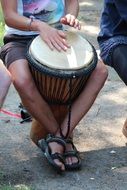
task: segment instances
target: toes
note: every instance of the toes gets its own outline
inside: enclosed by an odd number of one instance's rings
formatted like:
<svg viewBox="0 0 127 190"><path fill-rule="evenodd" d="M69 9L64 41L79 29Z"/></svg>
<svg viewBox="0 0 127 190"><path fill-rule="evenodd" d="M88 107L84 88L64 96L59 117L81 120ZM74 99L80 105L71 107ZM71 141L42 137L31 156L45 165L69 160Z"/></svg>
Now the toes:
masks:
<svg viewBox="0 0 127 190"><path fill-rule="evenodd" d="M72 159L73 158L69 157L67 158L66 159L66 163L70 165L72 164Z"/></svg>
<svg viewBox="0 0 127 190"><path fill-rule="evenodd" d="M63 151L63 147L61 147L58 143L54 142L52 142L49 144L52 154L57 154L57 153L62 155ZM65 167L63 163L60 159L55 158L54 160L55 164L59 166L63 172L65 169Z"/></svg>
<svg viewBox="0 0 127 190"><path fill-rule="evenodd" d="M66 170L65 169L65 168L64 164L57 159L54 160L54 161L56 164L57 165L61 168L62 171Z"/></svg>
<svg viewBox="0 0 127 190"><path fill-rule="evenodd" d="M76 157L72 156L73 157L69 156L71 157L66 158L66 163L70 165L73 164L77 163L78 161L78 159Z"/></svg>

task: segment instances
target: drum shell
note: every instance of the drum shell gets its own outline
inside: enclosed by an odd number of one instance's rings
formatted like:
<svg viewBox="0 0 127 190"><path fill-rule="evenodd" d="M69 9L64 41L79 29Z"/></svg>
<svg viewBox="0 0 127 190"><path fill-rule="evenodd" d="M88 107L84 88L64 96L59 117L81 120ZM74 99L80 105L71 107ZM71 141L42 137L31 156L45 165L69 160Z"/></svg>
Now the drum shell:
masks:
<svg viewBox="0 0 127 190"><path fill-rule="evenodd" d="M31 67L30 69L36 85L39 91L42 96L48 103L53 104L69 104L69 103L74 101L81 92L84 87L87 80L90 74L85 76L69 79L55 77L53 76L46 75L43 73L38 71Z"/></svg>

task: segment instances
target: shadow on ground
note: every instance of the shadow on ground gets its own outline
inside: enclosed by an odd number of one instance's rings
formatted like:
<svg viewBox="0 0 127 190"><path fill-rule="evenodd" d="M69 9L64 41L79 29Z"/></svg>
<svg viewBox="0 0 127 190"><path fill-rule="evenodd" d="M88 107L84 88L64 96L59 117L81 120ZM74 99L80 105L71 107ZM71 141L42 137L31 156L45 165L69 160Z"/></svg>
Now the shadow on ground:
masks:
<svg viewBox="0 0 127 190"><path fill-rule="evenodd" d="M127 178L127 147L114 147L97 150L93 150L85 152L81 152L82 164L82 170L74 172L66 172L62 175L57 174L53 169L49 167L44 157L42 156L40 151L30 145L29 148L29 152L27 151L23 152L21 146L18 152L18 156L16 159L15 151L12 150L8 155L8 159L6 156L6 162L10 163L9 169L4 166L0 166L0 185L7 184L11 184L12 187L18 185L24 185L28 187L31 187L36 190L44 189L55 190L53 189L63 190L68 188L73 190L94 189L105 189L103 190L112 189L118 189L122 190L127 188L126 178ZM4 154L2 154L1 161L4 162ZM11 167L15 162L16 168ZM23 156L19 157L19 152ZM17 144L17 147L22 145ZM123 152L125 153L123 157Z"/></svg>

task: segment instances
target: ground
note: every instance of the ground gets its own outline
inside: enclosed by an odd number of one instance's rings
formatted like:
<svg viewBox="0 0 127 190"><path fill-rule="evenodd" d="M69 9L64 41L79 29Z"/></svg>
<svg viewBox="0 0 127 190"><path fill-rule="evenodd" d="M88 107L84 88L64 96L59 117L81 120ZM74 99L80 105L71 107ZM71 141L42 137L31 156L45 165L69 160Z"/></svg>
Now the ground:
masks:
<svg viewBox="0 0 127 190"><path fill-rule="evenodd" d="M51 169L40 151L31 141L29 137L29 133L32 122L20 124L21 119L1 112L0 115L0 190L20 189L24 190L28 190L32 189L37 190L64 190L68 189L73 190L127 190L127 155L126 140L121 131L127 112L126 100L127 98L126 87L113 70L109 68L109 77L91 109L84 119L80 122L75 132L75 143L80 152L82 160L82 170L74 172L66 172L61 176ZM87 38L94 45L97 50L98 48L96 38L99 31L99 18L102 8L103 0L80 0L80 11L79 18L81 19L83 26L80 34ZM19 114L19 109L18 107L20 100L13 86L11 86L6 100L3 109L12 113Z"/></svg>

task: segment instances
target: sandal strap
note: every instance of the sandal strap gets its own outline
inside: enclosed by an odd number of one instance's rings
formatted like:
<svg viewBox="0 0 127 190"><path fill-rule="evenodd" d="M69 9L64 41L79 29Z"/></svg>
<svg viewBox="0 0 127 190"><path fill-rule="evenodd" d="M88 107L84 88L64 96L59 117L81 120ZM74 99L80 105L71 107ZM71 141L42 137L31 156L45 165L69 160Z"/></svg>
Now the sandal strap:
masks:
<svg viewBox="0 0 127 190"><path fill-rule="evenodd" d="M68 144L71 144L73 149L75 149L73 150L77 152L77 148L75 146L73 142L73 139L71 138L69 138L64 141Z"/></svg>
<svg viewBox="0 0 127 190"><path fill-rule="evenodd" d="M72 156L77 157L79 160L79 153L77 149L72 140L72 138L68 138L67 140L66 138L66 143L71 144L73 149L74 150L66 151L65 151L64 155L65 157Z"/></svg>
<svg viewBox="0 0 127 190"><path fill-rule="evenodd" d="M79 156L78 151L72 150L74 151L68 151L64 153L64 157L70 157L68 156L77 157L78 159Z"/></svg>
<svg viewBox="0 0 127 190"><path fill-rule="evenodd" d="M46 143L49 144L51 142L55 142L61 145L62 145L63 149L64 147L64 153L66 148L66 143L64 139L60 137L55 136L50 134L48 134L48 135L45 140L46 140Z"/></svg>
<svg viewBox="0 0 127 190"><path fill-rule="evenodd" d="M57 159L63 163L64 164L65 163L64 156L63 158L62 154L58 153L53 153L55 154L51 154L52 159Z"/></svg>
<svg viewBox="0 0 127 190"><path fill-rule="evenodd" d="M58 172L61 172L61 169L59 165L56 165L58 164L53 161L56 159L57 159L64 164L65 164L64 159L64 157L59 153L52 153L54 154L50 153L49 147L47 146L45 151L44 154L46 157L49 163L56 169L57 169Z"/></svg>
<svg viewBox="0 0 127 190"><path fill-rule="evenodd" d="M65 151L64 156L65 161L67 157L76 157L77 158L77 162L76 163L72 163L71 165L66 163L66 160L65 163L65 168L68 170L79 169L81 166L81 159L79 153L79 152L73 142L73 139L71 138L67 138L66 140L66 144L71 144L72 148L73 149L69 151Z"/></svg>
<svg viewBox="0 0 127 190"><path fill-rule="evenodd" d="M70 143L73 144L73 140L70 136L69 138L65 139L66 143Z"/></svg>

